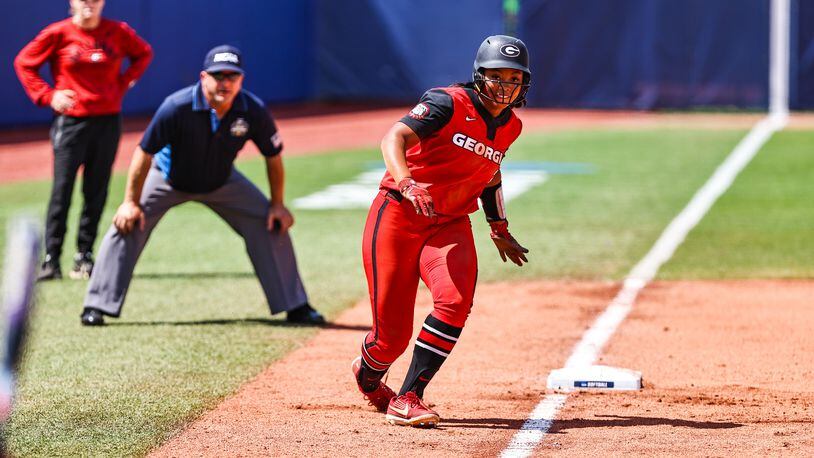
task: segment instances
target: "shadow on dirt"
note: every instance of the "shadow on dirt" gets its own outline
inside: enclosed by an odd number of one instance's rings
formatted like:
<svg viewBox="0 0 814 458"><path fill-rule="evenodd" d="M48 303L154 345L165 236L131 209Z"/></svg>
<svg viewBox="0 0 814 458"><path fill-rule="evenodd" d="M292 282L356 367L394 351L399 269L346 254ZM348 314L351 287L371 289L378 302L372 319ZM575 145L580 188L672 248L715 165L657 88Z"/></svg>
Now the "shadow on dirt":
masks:
<svg viewBox="0 0 814 458"><path fill-rule="evenodd" d="M620 416L612 415L597 415L595 419L555 420L548 431L549 434L561 433L570 429L587 428L625 427L646 426L659 426L663 425L699 429L726 429L742 427L743 424L728 422L694 421L688 420L653 417ZM518 419L490 418L463 418L453 419L443 418L440 427L447 428L476 428L520 430L526 420Z"/></svg>
<svg viewBox="0 0 814 458"><path fill-rule="evenodd" d="M252 278L257 276L254 272L166 272L162 273L158 272L151 272L147 273L139 273L134 275L134 278L155 280L174 279L197 279L240 278Z"/></svg>
<svg viewBox="0 0 814 458"><path fill-rule="evenodd" d="M124 322L110 321L106 323L106 326L117 327L156 326L183 326L216 325L254 326L258 325L280 327L317 327L321 329L348 331L368 331L371 326L330 323L319 326L307 325L287 322L283 319L259 318L242 318L240 319L218 319L204 320L182 321L148 321Z"/></svg>
<svg viewBox="0 0 814 458"><path fill-rule="evenodd" d="M589 428L624 427L647 426L660 426L664 425L676 427L681 427L697 429L725 429L736 428L744 426L743 424L728 422L698 421L655 417L621 416L614 415L597 415L595 419L587 419L555 420L548 432L554 434L570 429Z"/></svg>
<svg viewBox="0 0 814 458"><path fill-rule="evenodd" d="M466 429L500 429L519 430L526 420L518 419L486 418L460 418L454 419L446 418L442 418L440 426L445 429L459 428Z"/></svg>

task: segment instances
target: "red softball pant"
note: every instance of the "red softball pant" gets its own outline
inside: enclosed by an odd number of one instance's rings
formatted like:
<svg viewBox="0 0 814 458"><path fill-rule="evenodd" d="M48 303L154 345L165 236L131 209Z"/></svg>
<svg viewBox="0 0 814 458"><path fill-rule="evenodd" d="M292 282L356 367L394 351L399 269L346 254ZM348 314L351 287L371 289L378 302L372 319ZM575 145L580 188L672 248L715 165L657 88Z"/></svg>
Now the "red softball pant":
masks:
<svg viewBox="0 0 814 458"><path fill-rule="evenodd" d="M407 349L412 335L415 302L419 278L424 282L432 293L434 308L431 314L443 322L456 327L463 327L471 309L477 274L477 259L470 221L468 215L451 217L443 216L432 218L416 214L413 206L406 198L400 201L385 191L381 191L372 204L365 227L363 239L363 261L369 289L373 320L372 329L366 337L362 352L367 363L375 369L384 370Z"/></svg>

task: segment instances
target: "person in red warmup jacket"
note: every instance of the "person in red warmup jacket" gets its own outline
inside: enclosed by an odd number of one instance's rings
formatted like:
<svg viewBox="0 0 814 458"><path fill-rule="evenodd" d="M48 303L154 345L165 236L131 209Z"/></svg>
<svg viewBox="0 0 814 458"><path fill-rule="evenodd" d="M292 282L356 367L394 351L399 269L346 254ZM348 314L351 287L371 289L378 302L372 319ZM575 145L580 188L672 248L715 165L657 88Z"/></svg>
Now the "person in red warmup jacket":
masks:
<svg viewBox="0 0 814 458"><path fill-rule="evenodd" d="M440 420L440 416L423 402L424 390L449 355L459 338L472 306L477 274L477 261L469 214L477 210L479 197L491 229L491 236L504 262L509 259L520 267L527 261L526 250L509 233L503 205L500 166L509 148L521 132L522 126L512 109L523 105L531 77L527 47L521 40L503 35L487 37L478 50L474 64L472 82L428 90L416 106L389 130L380 144L387 171L368 215L363 237L363 257L372 308L373 324L361 347L361 356L352 362L352 370L362 395L393 424L433 428ZM434 309L426 318L416 340L411 365L398 395L381 380L391 365L407 348L412 335L415 300L419 278L427 285L433 297Z"/></svg>
<svg viewBox="0 0 814 458"><path fill-rule="evenodd" d="M82 188L84 202L78 232L77 248L71 278L89 278L93 265L92 248L97 235L99 220L106 201L109 180L121 133L121 103L125 94L145 71L152 58L152 48L125 23L100 17L105 0L70 0L71 17L49 25L21 50L14 62L16 72L26 92L35 104L52 109L55 113L50 135L54 152L54 178L46 219L45 248L46 256L38 274L38 280L61 279L60 258L67 225L66 221L78 168L84 166ZM44 63L49 63L55 85L51 86L39 73ZM129 58L129 67L122 73L122 62Z"/></svg>

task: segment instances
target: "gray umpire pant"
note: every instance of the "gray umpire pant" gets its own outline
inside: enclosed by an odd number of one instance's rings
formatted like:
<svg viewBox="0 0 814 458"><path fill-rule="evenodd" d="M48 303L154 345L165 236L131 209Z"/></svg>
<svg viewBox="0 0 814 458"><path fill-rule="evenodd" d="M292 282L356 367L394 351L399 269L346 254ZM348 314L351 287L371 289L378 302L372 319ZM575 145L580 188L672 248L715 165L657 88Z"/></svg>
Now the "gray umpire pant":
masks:
<svg viewBox="0 0 814 458"><path fill-rule="evenodd" d="M138 259L152 231L165 213L174 206L190 201L203 203L218 214L244 239L247 251L266 297L272 314L290 310L307 302L307 297L299 275L291 239L288 235L266 229L267 214L269 203L263 193L238 171L233 169L229 178L223 186L209 193L195 194L178 191L172 188L154 166L149 172L143 189L140 203L145 217L145 227L143 231L136 226L128 235L121 235L112 224L101 244L86 295L84 306L97 309L109 316L119 316Z"/></svg>

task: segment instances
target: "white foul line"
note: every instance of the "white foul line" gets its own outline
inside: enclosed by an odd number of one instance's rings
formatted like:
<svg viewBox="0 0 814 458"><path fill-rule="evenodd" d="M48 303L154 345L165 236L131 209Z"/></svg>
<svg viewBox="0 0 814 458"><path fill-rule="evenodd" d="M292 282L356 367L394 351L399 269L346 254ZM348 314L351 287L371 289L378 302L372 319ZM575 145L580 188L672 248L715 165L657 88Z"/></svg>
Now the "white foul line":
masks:
<svg viewBox="0 0 814 458"><path fill-rule="evenodd" d="M564 367L582 367L594 364L604 346L630 311L639 293L655 275L663 264L670 259L677 248L684 240L686 236L730 185L736 177L773 133L783 128L786 122L786 115L770 115L757 123L702 187L696 193L690 202L668 226L648 253L632 270L625 279L623 287L605 310L585 333L574 349ZM528 457L547 433L558 412L564 405L567 395L561 394L549 394L539 403L500 457Z"/></svg>

